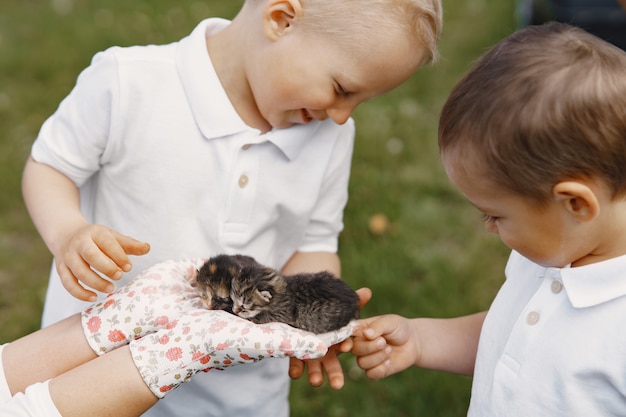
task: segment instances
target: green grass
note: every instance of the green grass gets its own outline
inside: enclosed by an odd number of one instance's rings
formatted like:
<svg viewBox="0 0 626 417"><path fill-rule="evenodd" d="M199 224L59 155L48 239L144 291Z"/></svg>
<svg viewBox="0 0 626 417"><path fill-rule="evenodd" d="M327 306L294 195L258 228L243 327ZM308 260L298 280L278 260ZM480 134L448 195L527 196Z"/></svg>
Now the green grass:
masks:
<svg viewBox="0 0 626 417"><path fill-rule="evenodd" d="M375 297L363 311L364 316L388 313L416 316L448 317L487 308L502 280L502 272L508 252L496 238L483 231L479 215L449 184L439 162L436 143L437 117L449 91L480 53L514 30L514 0L444 0L445 16L441 50L442 57L439 63L420 70L410 81L392 93L365 103L353 114L358 126L350 194L340 246L344 277L353 287L370 286ZM80 70L87 66L93 54L109 46L172 42L188 34L198 21L209 16L233 17L242 1L194 0L124 0L72 1L1 0L0 11L0 197L0 343L9 341L38 328L51 257L32 225L21 199L20 180L23 165L42 122L49 116L72 87ZM326 387L312 388L303 380L294 382L291 397L294 417L320 416L465 416L471 382L471 378L415 369L375 382L367 380L348 354L342 357L347 378L346 386L338 392ZM366 226L371 215L383 212L390 220L391 228L381 236L372 235Z"/></svg>

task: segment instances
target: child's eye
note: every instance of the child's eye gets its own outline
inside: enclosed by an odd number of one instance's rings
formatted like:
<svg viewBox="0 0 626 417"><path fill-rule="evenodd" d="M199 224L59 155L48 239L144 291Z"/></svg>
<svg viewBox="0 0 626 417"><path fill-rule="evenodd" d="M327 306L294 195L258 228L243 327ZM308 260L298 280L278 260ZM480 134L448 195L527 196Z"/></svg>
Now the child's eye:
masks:
<svg viewBox="0 0 626 417"><path fill-rule="evenodd" d="M345 90L341 84L337 83L335 85L335 91L338 96L343 97L348 97L351 93Z"/></svg>
<svg viewBox="0 0 626 417"><path fill-rule="evenodd" d="M487 214L483 214L483 221L486 223L491 223L496 222L499 218L500 217L492 216Z"/></svg>

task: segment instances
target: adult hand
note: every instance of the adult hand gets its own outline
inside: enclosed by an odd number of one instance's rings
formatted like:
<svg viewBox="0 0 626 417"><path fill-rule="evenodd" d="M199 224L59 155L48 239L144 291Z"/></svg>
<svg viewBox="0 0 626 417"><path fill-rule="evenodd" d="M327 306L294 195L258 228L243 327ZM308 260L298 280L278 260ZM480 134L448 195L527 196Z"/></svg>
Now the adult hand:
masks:
<svg viewBox="0 0 626 417"><path fill-rule="evenodd" d="M133 360L145 382L157 397L161 398L172 389L187 381L197 372L215 369L224 369L237 365L254 363L267 358L292 357L302 359L317 358L325 355L329 347L328 343L349 336L351 328L318 336L282 323L257 324L220 310L197 309L189 311L177 319L172 325L133 341L129 344Z"/></svg>
<svg viewBox="0 0 626 417"><path fill-rule="evenodd" d="M134 280L110 294L106 298L83 311L81 315L81 320L85 337L94 351L100 355L128 343L132 340L172 325L178 317L192 310L203 308L203 302L193 286L198 270L207 260L202 258L194 259L170 260L156 264L140 273Z"/></svg>

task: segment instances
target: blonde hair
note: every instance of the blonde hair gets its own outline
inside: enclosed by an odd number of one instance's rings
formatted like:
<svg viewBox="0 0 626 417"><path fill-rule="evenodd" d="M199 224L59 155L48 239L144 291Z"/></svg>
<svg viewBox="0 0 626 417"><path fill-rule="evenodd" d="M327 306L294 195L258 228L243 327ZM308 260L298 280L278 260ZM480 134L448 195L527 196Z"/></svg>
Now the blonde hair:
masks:
<svg viewBox="0 0 626 417"><path fill-rule="evenodd" d="M449 150L456 151L455 155L465 155L465 165L482 169L481 173L488 175L493 184L542 203L549 199L554 185L566 179L598 178L610 186L614 196L626 195L626 52L577 28L557 23L521 29L499 43L476 62L474 66L452 91L441 113L439 129L439 144L442 154Z"/></svg>
<svg viewBox="0 0 626 417"><path fill-rule="evenodd" d="M312 29L325 33L340 39L344 39L356 43L367 37L376 38L381 30L402 29L424 48L424 58L422 63L433 62L438 59L438 43L442 28L442 11L441 0L302 0L304 17L303 23Z"/></svg>

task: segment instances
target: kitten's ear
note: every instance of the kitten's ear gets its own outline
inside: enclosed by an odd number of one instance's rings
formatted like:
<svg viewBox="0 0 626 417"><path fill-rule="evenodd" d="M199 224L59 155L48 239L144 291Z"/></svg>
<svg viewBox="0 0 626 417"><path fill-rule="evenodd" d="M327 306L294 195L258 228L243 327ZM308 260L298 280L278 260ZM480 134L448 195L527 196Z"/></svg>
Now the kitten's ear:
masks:
<svg viewBox="0 0 626 417"><path fill-rule="evenodd" d="M244 279L253 275L254 270L252 267L246 266L241 268L240 268L237 274L233 275L234 278L237 278Z"/></svg>
<svg viewBox="0 0 626 417"><path fill-rule="evenodd" d="M266 278L268 279L269 284L276 288L281 288L283 287L284 277L277 271L271 268L265 268L264 273L266 274Z"/></svg>
<svg viewBox="0 0 626 417"><path fill-rule="evenodd" d="M236 276L241 272L240 269L234 266L231 266L229 269L229 274L231 277L235 277Z"/></svg>
<svg viewBox="0 0 626 417"><path fill-rule="evenodd" d="M263 291L259 291L259 294L262 300L266 302L270 302L272 295L270 291L265 290Z"/></svg>

